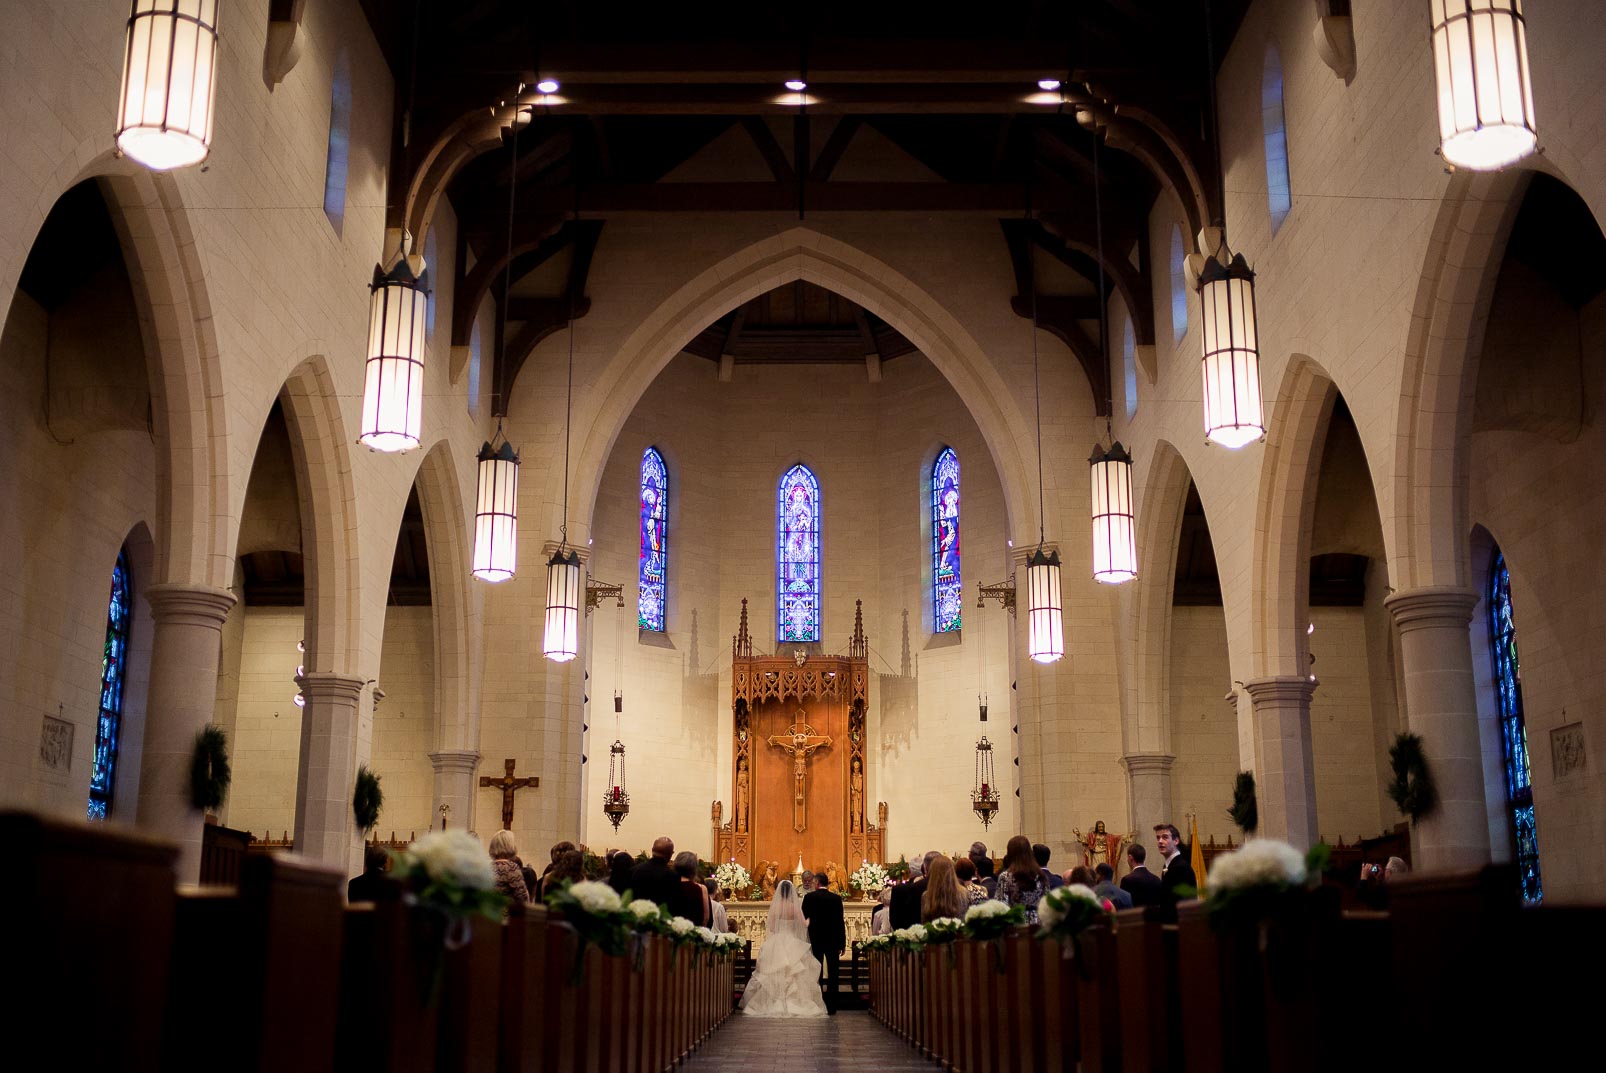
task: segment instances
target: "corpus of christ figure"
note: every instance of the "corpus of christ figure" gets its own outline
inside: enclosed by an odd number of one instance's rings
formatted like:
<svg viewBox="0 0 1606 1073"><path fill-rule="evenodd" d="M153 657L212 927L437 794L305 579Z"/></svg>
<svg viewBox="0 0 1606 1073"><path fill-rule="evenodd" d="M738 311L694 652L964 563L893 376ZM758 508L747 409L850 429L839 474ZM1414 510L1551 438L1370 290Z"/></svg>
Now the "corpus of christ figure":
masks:
<svg viewBox="0 0 1606 1073"><path fill-rule="evenodd" d="M833 740L830 736L813 734L812 727L805 723L798 722L793 724L785 734L769 736L768 742L792 755L794 762L794 830L800 833L806 831L806 799L805 795L806 759L809 753L821 747L831 745ZM800 710L799 717L806 713Z"/></svg>
<svg viewBox="0 0 1606 1073"><path fill-rule="evenodd" d="M539 786L539 777L515 778L514 772L516 761L510 758L504 761L505 775L497 780L487 776L480 777L479 786L499 789L503 792L502 815L503 829L511 829L513 824L514 806L514 795L517 790L526 787L535 788Z"/></svg>

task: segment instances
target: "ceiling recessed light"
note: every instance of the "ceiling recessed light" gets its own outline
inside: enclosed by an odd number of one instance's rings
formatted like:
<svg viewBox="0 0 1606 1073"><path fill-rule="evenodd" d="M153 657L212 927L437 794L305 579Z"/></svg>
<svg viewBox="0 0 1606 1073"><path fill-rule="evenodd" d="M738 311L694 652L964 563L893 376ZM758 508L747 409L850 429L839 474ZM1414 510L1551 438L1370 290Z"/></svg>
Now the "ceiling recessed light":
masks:
<svg viewBox="0 0 1606 1073"><path fill-rule="evenodd" d="M800 78L796 78L788 80L784 83L785 88L793 92L803 92L807 87L807 82Z"/></svg>
<svg viewBox="0 0 1606 1073"><path fill-rule="evenodd" d="M1040 90L1047 92L1055 91L1060 89L1062 84L1060 80L1047 78L1038 80L1037 85Z"/></svg>
<svg viewBox="0 0 1606 1073"><path fill-rule="evenodd" d="M535 85L539 93L546 94L552 94L557 92L561 85L555 80L548 78L540 81Z"/></svg>

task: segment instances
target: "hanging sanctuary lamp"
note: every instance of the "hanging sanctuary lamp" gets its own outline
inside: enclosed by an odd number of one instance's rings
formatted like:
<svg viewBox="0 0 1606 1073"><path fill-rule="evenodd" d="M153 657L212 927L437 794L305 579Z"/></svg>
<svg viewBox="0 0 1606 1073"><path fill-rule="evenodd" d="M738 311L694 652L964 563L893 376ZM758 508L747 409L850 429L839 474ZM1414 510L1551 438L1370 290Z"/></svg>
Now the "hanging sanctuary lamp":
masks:
<svg viewBox="0 0 1606 1073"><path fill-rule="evenodd" d="M971 807L986 829L999 808L1000 795L995 784L993 757L993 746L984 734L978 741L975 748L975 780L971 795Z"/></svg>
<svg viewBox="0 0 1606 1073"><path fill-rule="evenodd" d="M608 788L605 792L603 810L616 831L630 810L630 800L626 785L625 762L625 748L620 739L616 739L610 749L610 766Z"/></svg>
<svg viewBox="0 0 1606 1073"><path fill-rule="evenodd" d="M1538 147L1527 47L1523 0L1430 0L1431 40L1436 84L1441 156L1452 165L1478 171L1500 170L1530 156Z"/></svg>
<svg viewBox="0 0 1606 1073"><path fill-rule="evenodd" d="M208 157L213 130L218 42L218 0L133 0L126 30L124 66L117 112L116 146L121 153L154 171L193 166Z"/></svg>

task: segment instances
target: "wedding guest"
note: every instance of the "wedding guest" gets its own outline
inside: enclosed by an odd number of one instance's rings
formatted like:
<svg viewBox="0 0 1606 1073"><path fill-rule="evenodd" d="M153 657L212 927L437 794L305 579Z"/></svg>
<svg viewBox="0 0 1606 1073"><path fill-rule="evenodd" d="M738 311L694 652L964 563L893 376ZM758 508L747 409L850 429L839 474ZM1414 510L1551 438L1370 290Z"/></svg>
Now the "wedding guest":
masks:
<svg viewBox="0 0 1606 1073"><path fill-rule="evenodd" d="M520 905L530 901L530 894L520 870L514 859L518 855L515 837L511 831L504 829L492 836L488 849L492 859L496 890Z"/></svg>
<svg viewBox="0 0 1606 1073"><path fill-rule="evenodd" d="M977 881L985 889L988 899L994 896L995 883L993 863L985 843L976 840L970 847L967 856L974 868Z"/></svg>
<svg viewBox="0 0 1606 1073"><path fill-rule="evenodd" d="M1048 887L1032 850L1032 843L1024 836L1018 835L1011 838L1007 844L1003 872L997 877L996 898L1010 905L1018 905L1024 908L1028 924L1038 924L1037 905Z"/></svg>
<svg viewBox="0 0 1606 1073"><path fill-rule="evenodd" d="M649 859L635 865L631 875L630 887L635 897L647 899L666 907L679 889L680 877L675 874L670 863L675 851L673 841L667 837L660 837L653 842Z"/></svg>
<svg viewBox="0 0 1606 1073"><path fill-rule="evenodd" d="M1084 865L1080 865L1070 870L1064 878L1064 883L1079 884L1092 888L1097 882L1094 870Z"/></svg>
<svg viewBox="0 0 1606 1073"><path fill-rule="evenodd" d="M710 898L709 906L712 922L709 926L716 932L726 932L732 930L729 925L727 912L723 903L724 895L714 878L710 877L702 881Z"/></svg>
<svg viewBox="0 0 1606 1073"><path fill-rule="evenodd" d="M1174 905L1181 896L1177 892L1177 888L1184 887L1191 890L1197 886L1197 879L1185 855L1181 852L1182 846L1178 829L1173 824L1161 824L1154 827L1158 851L1164 862L1161 873L1162 904Z"/></svg>
<svg viewBox="0 0 1606 1073"><path fill-rule="evenodd" d="M1058 874L1049 869L1048 865L1051 858L1051 848L1044 843L1033 843L1032 848L1032 853L1041 870L1050 890L1055 889L1062 885L1063 880Z"/></svg>
<svg viewBox="0 0 1606 1073"><path fill-rule="evenodd" d="M927 852L918 864L919 872L915 872L916 862L910 864L912 875L918 876L894 889L890 908L892 930L904 928L920 922L921 900L926 890L927 876L931 863L945 854L938 850L932 850Z"/></svg>
<svg viewBox="0 0 1606 1073"><path fill-rule="evenodd" d="M364 845L364 871L348 882L347 903L373 902L387 896L387 889L395 884L387 875L389 855L381 846Z"/></svg>
<svg viewBox="0 0 1606 1073"><path fill-rule="evenodd" d="M553 892L561 888L564 883L577 883L584 880L584 854L577 849L570 849L561 854L541 883L541 894L543 898Z"/></svg>
<svg viewBox="0 0 1606 1073"><path fill-rule="evenodd" d="M563 853L575 849L575 845L571 842L565 840L552 845L550 852L550 863L543 871L536 888L530 892L539 899L549 892L546 884L549 877Z"/></svg>
<svg viewBox="0 0 1606 1073"><path fill-rule="evenodd" d="M539 888L539 881L533 868L524 862L521 857L516 855L512 859L513 863L518 867L525 882L527 891L533 895Z"/></svg>
<svg viewBox="0 0 1606 1073"><path fill-rule="evenodd" d="M635 866L635 861L627 851L618 850L612 852L609 858L609 877L607 881L611 888L622 896L631 890L632 872Z"/></svg>
<svg viewBox="0 0 1606 1073"><path fill-rule="evenodd" d="M1098 881L1093 887L1095 894L1109 902L1117 910L1132 908L1134 903L1130 894L1116 885L1114 881L1114 870L1108 862L1100 862L1093 871Z"/></svg>
<svg viewBox="0 0 1606 1073"><path fill-rule="evenodd" d="M888 934L892 931L890 921L890 904L892 893L891 888L883 888L877 895L878 906L872 913L871 930L873 936Z"/></svg>
<svg viewBox="0 0 1606 1073"><path fill-rule="evenodd" d="M921 900L921 923L927 923L940 917L962 918L970 903L967 893L958 880L954 863L946 856L939 856L931 863L926 888Z"/></svg>
<svg viewBox="0 0 1606 1073"><path fill-rule="evenodd" d="M711 916L708 892L697 878L698 858L694 852L684 851L674 856L673 870L678 879L678 886L667 902L671 915L683 917L700 926L708 926Z"/></svg>
<svg viewBox="0 0 1606 1073"><path fill-rule="evenodd" d="M1160 891L1160 879L1146 868L1146 849L1140 844L1133 844L1127 851L1129 873L1120 880L1120 887L1129 894L1135 907L1143 907L1159 903Z"/></svg>
<svg viewBox="0 0 1606 1073"><path fill-rule="evenodd" d="M977 881L975 863L968 857L955 862L956 875L961 885L965 890L968 904L972 905L989 900L990 896L985 887Z"/></svg>

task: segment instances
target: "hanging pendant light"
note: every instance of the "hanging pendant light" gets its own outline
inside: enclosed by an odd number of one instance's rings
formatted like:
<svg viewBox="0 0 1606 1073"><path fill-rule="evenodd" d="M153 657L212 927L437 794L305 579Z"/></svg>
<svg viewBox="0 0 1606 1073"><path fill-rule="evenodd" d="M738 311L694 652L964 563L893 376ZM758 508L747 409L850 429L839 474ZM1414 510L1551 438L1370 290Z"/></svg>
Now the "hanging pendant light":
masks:
<svg viewBox="0 0 1606 1073"><path fill-rule="evenodd" d="M561 544L548 562L546 611L544 629L543 655L554 662L568 662L578 655L578 628L584 591L583 571L578 553Z"/></svg>
<svg viewBox="0 0 1606 1073"><path fill-rule="evenodd" d="M208 155L212 136L216 81L218 0L133 0L126 31L124 68L117 114L116 144L120 152L152 170L167 170L200 164Z"/></svg>
<svg viewBox="0 0 1606 1073"><path fill-rule="evenodd" d="M479 579L493 583L510 579L515 575L517 548L517 501L520 458L508 441L504 439L499 449L490 442L485 443L477 456L478 470L472 574Z"/></svg>
<svg viewBox="0 0 1606 1073"><path fill-rule="evenodd" d="M1137 560L1135 544L1135 518L1131 490L1132 456L1117 440L1108 450L1096 445L1090 458L1091 482L1091 516L1093 532L1093 580L1107 584L1119 584L1137 578Z"/></svg>
<svg viewBox="0 0 1606 1073"><path fill-rule="evenodd" d="M377 264L371 286L370 327L366 365L360 442L374 451L396 453L414 449L420 444L428 296L427 268L416 275L401 248L406 242L402 238L389 272Z"/></svg>
<svg viewBox="0 0 1606 1073"><path fill-rule="evenodd" d="M1431 36L1436 81L1441 154L1448 163L1480 172L1508 167L1536 152L1537 139L1522 0L1430 0Z"/></svg>
<svg viewBox="0 0 1606 1073"><path fill-rule="evenodd" d="M1047 554L1040 545L1027 560L1029 656L1034 662L1051 663L1063 658L1064 650L1060 573L1061 565L1057 550Z"/></svg>
<svg viewBox="0 0 1606 1073"><path fill-rule="evenodd" d="M1259 372L1258 332L1253 273L1241 254L1229 255L1224 240L1219 254L1206 259L1198 284L1202 315L1202 390L1205 432L1207 441L1233 450L1263 439L1266 433Z"/></svg>
<svg viewBox="0 0 1606 1073"><path fill-rule="evenodd" d="M610 750L610 768L608 786L604 799L604 811L616 831L630 810L629 796L626 786L625 763L625 748L620 740L616 739Z"/></svg>
<svg viewBox="0 0 1606 1073"><path fill-rule="evenodd" d="M993 757L993 746L984 734L975 745L975 779L971 795L971 807L987 830L999 807L1000 796L995 784Z"/></svg>

